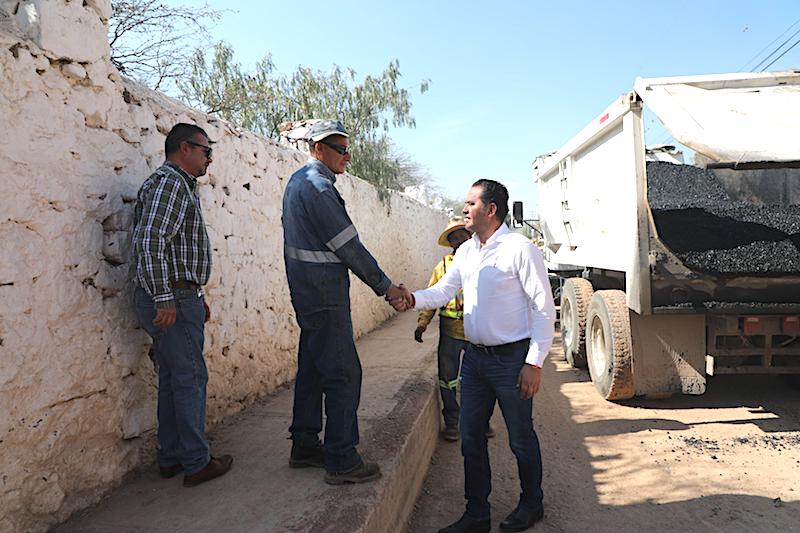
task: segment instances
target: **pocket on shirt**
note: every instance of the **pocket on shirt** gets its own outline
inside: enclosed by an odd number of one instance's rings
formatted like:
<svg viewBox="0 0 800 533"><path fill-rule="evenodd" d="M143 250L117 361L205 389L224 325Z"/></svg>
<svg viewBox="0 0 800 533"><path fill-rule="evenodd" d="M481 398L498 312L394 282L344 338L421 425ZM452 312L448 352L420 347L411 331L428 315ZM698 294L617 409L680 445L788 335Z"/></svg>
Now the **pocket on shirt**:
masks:
<svg viewBox="0 0 800 533"><path fill-rule="evenodd" d="M321 295L322 303L325 308L332 309L345 307L349 308L350 304L349 293L350 282L348 269L342 264L335 264L333 263L324 265L318 287Z"/></svg>
<svg viewBox="0 0 800 533"><path fill-rule="evenodd" d="M342 264L301 263L292 261L286 266L290 271L290 291L293 304L298 314L309 314L319 310L342 308L349 308L349 278L348 269Z"/></svg>

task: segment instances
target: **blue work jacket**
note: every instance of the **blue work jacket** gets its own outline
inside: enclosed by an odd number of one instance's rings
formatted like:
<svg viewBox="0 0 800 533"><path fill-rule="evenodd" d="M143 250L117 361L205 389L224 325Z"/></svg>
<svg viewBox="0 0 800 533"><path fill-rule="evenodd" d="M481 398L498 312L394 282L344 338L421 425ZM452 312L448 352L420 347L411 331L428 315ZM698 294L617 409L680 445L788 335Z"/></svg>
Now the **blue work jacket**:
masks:
<svg viewBox="0 0 800 533"><path fill-rule="evenodd" d="M292 303L298 315L309 314L319 310L343 308L350 309L348 268L378 295L384 295L392 283L379 266L375 259L361 242L357 232L345 208L345 203L334 185L336 178L335 174L318 160L312 158L291 176L284 192L282 221L284 233L284 256Z"/></svg>

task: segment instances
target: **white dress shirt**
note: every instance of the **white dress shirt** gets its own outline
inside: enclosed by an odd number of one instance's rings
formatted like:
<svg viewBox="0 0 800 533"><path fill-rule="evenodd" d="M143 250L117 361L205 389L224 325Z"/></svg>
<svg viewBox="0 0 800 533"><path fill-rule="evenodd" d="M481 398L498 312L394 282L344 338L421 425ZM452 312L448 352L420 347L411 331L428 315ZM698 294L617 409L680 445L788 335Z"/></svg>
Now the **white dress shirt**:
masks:
<svg viewBox="0 0 800 533"><path fill-rule="evenodd" d="M452 263L443 277L430 288L414 292L416 309L436 309L448 303L459 288L463 288L464 300L464 324L466 337L471 343L492 346L514 342L527 338L531 338L526 363L541 367L552 344L554 330L555 310L547 273L540 250L522 235L511 232L503 223L482 247L477 234L459 247Z"/></svg>

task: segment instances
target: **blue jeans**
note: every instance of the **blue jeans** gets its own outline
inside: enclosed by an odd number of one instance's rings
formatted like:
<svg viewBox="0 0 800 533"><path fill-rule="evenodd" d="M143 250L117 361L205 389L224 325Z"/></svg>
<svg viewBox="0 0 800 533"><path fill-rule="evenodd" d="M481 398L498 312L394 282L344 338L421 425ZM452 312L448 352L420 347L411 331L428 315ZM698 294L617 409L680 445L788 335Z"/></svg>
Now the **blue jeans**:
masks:
<svg viewBox="0 0 800 533"><path fill-rule="evenodd" d="M143 288L137 287L134 293L134 303L140 323L153 340L153 349L158 365L158 462L160 466L183 465L186 474L194 474L206 466L210 460L209 447L205 434L207 367L203 356L205 311L202 298L195 289L175 289L177 317L175 324L167 329L156 328L152 322L156 315L155 303Z"/></svg>
<svg viewBox="0 0 800 533"><path fill-rule="evenodd" d="M468 345L467 341L454 338L447 335L440 329L437 357L438 361L438 375L440 391L443 406L442 413L446 427L457 426L459 422L459 406L456 395L461 355Z"/></svg>
<svg viewBox="0 0 800 533"><path fill-rule="evenodd" d="M532 416L533 400L520 400L517 380L527 353L527 347L523 346L509 355L487 354L470 344L465 353L461 369L461 422L462 454L464 458L466 514L472 518L483 519L490 516L489 495L491 491L491 473L487 447L486 428L494 408L495 400L499 403L508 431L510 447L517 460L521 486L520 504L533 510L538 509L542 504L542 466L539 442L533 426Z"/></svg>
<svg viewBox="0 0 800 533"><path fill-rule="evenodd" d="M289 430L295 443L300 446L316 445L322 426L322 404L324 399L326 419L324 443L324 459L326 470L330 472L345 472L357 466L363 461L356 450L359 439L357 412L360 400L362 369L353 338L351 316L348 308L321 310L307 314L298 314L297 320L301 329L298 356L298 367L294 395L293 420Z"/></svg>

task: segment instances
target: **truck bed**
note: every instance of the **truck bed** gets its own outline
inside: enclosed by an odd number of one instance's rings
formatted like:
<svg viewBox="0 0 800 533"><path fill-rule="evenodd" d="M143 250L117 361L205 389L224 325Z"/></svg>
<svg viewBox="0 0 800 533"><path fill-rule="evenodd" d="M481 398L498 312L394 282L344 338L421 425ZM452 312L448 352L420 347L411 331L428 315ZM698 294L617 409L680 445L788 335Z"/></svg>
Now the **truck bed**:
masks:
<svg viewBox="0 0 800 533"><path fill-rule="evenodd" d="M648 192L648 199L659 239L689 269L703 273L727 276L772 276L800 274L800 204L763 204L758 198L734 199L727 191L726 184L712 171L689 165L680 165L663 162L648 162L646 167Z"/></svg>

